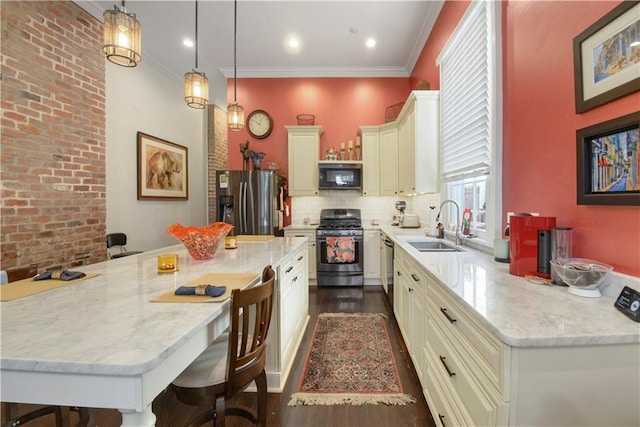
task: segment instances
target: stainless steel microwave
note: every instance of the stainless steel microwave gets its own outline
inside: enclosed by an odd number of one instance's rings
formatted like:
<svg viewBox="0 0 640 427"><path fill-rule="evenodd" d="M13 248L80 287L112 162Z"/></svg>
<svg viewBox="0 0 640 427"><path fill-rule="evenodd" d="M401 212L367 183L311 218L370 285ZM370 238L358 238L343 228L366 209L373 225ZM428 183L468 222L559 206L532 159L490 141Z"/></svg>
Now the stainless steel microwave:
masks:
<svg viewBox="0 0 640 427"><path fill-rule="evenodd" d="M362 187L362 165L358 163L319 163L319 181L318 188L328 190L344 189L347 190L360 190Z"/></svg>

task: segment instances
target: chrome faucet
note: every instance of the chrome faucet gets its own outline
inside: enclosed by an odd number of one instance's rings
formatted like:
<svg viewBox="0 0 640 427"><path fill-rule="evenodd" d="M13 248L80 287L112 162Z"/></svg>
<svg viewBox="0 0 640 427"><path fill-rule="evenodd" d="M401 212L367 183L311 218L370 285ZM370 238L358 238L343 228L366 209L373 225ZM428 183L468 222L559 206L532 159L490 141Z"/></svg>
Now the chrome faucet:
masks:
<svg viewBox="0 0 640 427"><path fill-rule="evenodd" d="M453 203L456 208L456 225L455 229L456 243L457 245L461 245L463 244L463 240L460 235L459 236L458 230L460 226L460 211L459 206L456 201L449 199L442 201L438 213L436 217L436 222L439 222L440 216L443 206L447 203Z"/></svg>

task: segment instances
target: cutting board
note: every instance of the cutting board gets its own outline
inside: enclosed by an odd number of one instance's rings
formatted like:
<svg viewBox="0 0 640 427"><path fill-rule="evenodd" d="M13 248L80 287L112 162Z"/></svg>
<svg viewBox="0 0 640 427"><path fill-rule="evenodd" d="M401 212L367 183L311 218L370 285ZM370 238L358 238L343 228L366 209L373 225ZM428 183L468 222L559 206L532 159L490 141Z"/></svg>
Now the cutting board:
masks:
<svg viewBox="0 0 640 427"><path fill-rule="evenodd" d="M270 235L237 235L239 236L235 236L237 241L268 241L272 240L276 236Z"/></svg>
<svg viewBox="0 0 640 427"><path fill-rule="evenodd" d="M174 290L165 293L151 299L151 302L158 302L203 303L220 302L230 298L233 289L240 289L245 287L255 280L259 278L259 274L222 273L210 273L184 284L184 286L194 286L203 284L207 284L219 286L224 285L226 289L225 293L218 297L212 297L204 295L175 295Z"/></svg>

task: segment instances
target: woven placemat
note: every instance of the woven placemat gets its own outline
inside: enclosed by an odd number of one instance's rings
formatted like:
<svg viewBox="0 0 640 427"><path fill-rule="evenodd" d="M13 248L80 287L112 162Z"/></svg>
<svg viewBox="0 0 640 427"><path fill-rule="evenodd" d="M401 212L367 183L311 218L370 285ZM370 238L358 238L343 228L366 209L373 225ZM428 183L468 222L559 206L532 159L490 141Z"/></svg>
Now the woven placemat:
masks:
<svg viewBox="0 0 640 427"><path fill-rule="evenodd" d="M224 294L218 297L211 297L204 295L175 295L174 290L162 294L150 300L152 302L160 302L199 303L204 302L208 303L215 302L220 302L230 298L233 289L241 289L251 284L259 279L259 274L220 273L210 273L184 284L184 286L194 286L204 284L219 286L225 285L227 289Z"/></svg>
<svg viewBox="0 0 640 427"><path fill-rule="evenodd" d="M98 273L87 273L86 276L78 279L67 281L52 279L36 281L32 278L24 279L16 281L0 286L0 301L11 301L64 286L75 284L99 275Z"/></svg>

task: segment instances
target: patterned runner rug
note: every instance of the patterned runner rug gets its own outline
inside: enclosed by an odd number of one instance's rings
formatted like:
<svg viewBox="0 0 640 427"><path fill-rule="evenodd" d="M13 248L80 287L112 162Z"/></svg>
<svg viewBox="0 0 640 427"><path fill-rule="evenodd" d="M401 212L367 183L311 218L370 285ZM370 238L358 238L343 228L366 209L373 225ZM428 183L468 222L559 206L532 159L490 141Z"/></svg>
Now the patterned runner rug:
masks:
<svg viewBox="0 0 640 427"><path fill-rule="evenodd" d="M323 313L318 316L313 337L296 393L291 396L288 406L307 405L337 405L341 404L354 405L374 404L403 405L416 402L414 398L403 391L389 338L385 315L378 313Z"/></svg>

